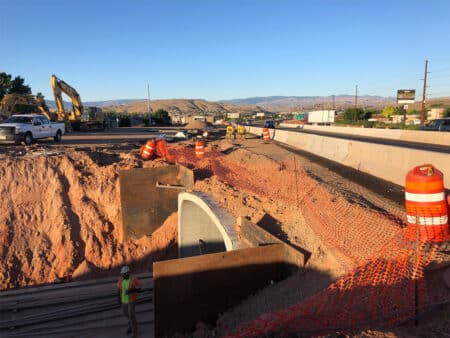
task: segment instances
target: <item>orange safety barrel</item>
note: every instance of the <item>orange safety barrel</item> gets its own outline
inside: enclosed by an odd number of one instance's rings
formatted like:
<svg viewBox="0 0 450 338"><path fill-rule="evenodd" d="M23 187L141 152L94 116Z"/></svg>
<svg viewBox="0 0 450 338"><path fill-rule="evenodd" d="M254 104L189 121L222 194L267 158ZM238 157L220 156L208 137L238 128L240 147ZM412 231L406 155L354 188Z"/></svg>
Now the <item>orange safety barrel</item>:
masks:
<svg viewBox="0 0 450 338"><path fill-rule="evenodd" d="M205 154L204 141L200 140L197 140L195 143L195 154L197 158L201 159L203 158Z"/></svg>
<svg viewBox="0 0 450 338"><path fill-rule="evenodd" d="M154 156L156 145L156 144L155 140L148 140L143 149L141 154L142 158L146 159L150 159Z"/></svg>
<svg viewBox="0 0 450 338"><path fill-rule="evenodd" d="M413 239L417 239L424 242L442 242L450 240L450 231L448 221L448 211L443 180L443 173L430 164L418 166L409 171L406 177L405 192L405 202L408 227L407 234L408 238Z"/></svg>
<svg viewBox="0 0 450 338"><path fill-rule="evenodd" d="M270 137L270 133L268 128L263 128L262 134L263 138L263 140L267 142L268 140L269 142L271 138Z"/></svg>
<svg viewBox="0 0 450 338"><path fill-rule="evenodd" d="M156 151L157 155L167 161L171 161L173 160L173 156L171 156L167 147L167 143L165 139L158 139L156 143Z"/></svg>

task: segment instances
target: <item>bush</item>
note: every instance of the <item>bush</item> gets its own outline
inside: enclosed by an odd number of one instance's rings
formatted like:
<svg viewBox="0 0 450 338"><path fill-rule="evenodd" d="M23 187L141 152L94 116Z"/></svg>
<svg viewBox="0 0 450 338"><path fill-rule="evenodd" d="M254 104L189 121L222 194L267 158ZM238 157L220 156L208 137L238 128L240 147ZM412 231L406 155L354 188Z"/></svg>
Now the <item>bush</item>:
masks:
<svg viewBox="0 0 450 338"><path fill-rule="evenodd" d="M151 116L153 121L154 121L158 124L170 124L170 120L169 113L163 109L157 109Z"/></svg>
<svg viewBox="0 0 450 338"><path fill-rule="evenodd" d="M344 120L347 121L363 120L365 116L365 113L363 109L361 108L349 108L344 111ZM355 118L356 116L356 120Z"/></svg>
<svg viewBox="0 0 450 338"><path fill-rule="evenodd" d="M127 115L120 115L119 118L119 127L129 127L131 126L130 117Z"/></svg>
<svg viewBox="0 0 450 338"><path fill-rule="evenodd" d="M150 121L151 115L147 113L143 115L143 122L145 126L149 126L150 125Z"/></svg>
<svg viewBox="0 0 450 338"><path fill-rule="evenodd" d="M443 115L443 117L450 117L450 107L447 107L444 112Z"/></svg>

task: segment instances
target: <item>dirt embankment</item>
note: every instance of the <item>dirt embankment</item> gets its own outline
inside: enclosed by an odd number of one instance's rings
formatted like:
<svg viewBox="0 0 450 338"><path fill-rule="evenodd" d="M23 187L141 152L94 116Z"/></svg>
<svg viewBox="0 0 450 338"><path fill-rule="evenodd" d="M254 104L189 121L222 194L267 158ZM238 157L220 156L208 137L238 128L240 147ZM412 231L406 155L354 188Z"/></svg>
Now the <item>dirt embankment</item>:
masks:
<svg viewBox="0 0 450 338"><path fill-rule="evenodd" d="M161 249L176 245L176 215L169 218L164 226L165 230L137 241L122 242L122 237L119 182L119 170L133 167L165 165L160 162L141 162L136 155L89 151L78 151L67 149L64 155L12 158L3 158L0 162L0 194L2 201L0 216L0 289L36 284L53 282L68 272L77 278L105 275L116 273L119 266L126 262L135 261L136 268L148 270L148 261L156 254L161 256Z"/></svg>

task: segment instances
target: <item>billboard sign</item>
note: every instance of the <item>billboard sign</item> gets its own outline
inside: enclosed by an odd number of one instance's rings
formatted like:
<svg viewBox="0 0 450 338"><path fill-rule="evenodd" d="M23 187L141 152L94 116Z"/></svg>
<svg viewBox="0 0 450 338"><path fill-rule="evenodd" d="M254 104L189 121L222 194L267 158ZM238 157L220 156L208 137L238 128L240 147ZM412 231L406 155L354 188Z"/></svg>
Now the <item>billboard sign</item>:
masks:
<svg viewBox="0 0 450 338"><path fill-rule="evenodd" d="M401 89L397 91L397 100L398 104L403 104L414 103L415 101L415 89Z"/></svg>
<svg viewBox="0 0 450 338"><path fill-rule="evenodd" d="M227 117L230 119L238 119L240 116L240 114L238 113L227 113Z"/></svg>

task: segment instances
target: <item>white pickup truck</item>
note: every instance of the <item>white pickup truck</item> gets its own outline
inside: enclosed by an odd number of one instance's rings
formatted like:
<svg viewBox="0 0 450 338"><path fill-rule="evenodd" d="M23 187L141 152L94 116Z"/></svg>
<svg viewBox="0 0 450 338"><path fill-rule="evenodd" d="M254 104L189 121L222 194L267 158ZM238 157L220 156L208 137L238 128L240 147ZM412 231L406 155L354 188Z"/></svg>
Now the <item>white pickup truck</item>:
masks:
<svg viewBox="0 0 450 338"><path fill-rule="evenodd" d="M46 116L37 114L24 114L22 115L12 115L0 125L0 143L12 143L16 144L22 142L29 146L34 140L45 138L53 137L56 142L61 142L62 136L65 132L65 123L50 122Z"/></svg>

